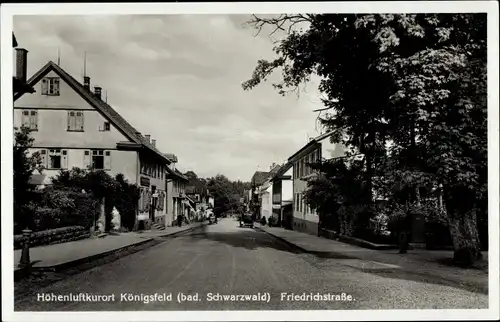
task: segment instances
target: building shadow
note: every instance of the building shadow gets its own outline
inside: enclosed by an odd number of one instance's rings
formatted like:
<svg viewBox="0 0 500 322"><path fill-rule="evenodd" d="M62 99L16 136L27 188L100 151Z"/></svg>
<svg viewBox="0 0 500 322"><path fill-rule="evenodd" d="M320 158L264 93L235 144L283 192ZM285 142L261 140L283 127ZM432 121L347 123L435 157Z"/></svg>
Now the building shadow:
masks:
<svg viewBox="0 0 500 322"><path fill-rule="evenodd" d="M259 232L251 228L242 227L238 227L238 230L234 232L219 232L207 231L207 225L182 237L189 238L194 241L203 240L216 242L226 244L232 247L239 248L244 248L250 250L255 250L261 248L270 248L275 250L297 254L304 253L302 250L287 244L262 232Z"/></svg>
<svg viewBox="0 0 500 322"><path fill-rule="evenodd" d="M404 262L395 263L390 261L392 265L398 265L398 268L389 267L379 268L363 268L347 265L341 260L357 260L370 262L374 261L384 263L385 261L379 259L367 258L361 254L350 254L330 252L316 252L306 251L257 229L241 227L235 231L226 232L208 231L206 225L188 235L184 236L195 241L209 241L221 243L237 248L244 248L250 250L255 250L261 248L269 248L274 250L296 254L309 254L322 261L337 260L338 264L350 267L354 270L385 278L398 279L451 287L477 293L488 294L488 286L481 282L467 281L462 280L456 277L447 277L442 274L433 274L432 270L428 271L422 271L419 268Z"/></svg>

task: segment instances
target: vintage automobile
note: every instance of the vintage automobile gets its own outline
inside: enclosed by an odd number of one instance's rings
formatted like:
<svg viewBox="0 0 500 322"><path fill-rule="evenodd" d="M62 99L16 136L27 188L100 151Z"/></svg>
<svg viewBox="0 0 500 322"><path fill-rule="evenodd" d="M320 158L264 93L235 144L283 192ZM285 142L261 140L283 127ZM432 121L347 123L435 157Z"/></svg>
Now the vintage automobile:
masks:
<svg viewBox="0 0 500 322"><path fill-rule="evenodd" d="M243 214L240 219L240 227L247 227L253 228L254 226L254 222L251 214Z"/></svg>

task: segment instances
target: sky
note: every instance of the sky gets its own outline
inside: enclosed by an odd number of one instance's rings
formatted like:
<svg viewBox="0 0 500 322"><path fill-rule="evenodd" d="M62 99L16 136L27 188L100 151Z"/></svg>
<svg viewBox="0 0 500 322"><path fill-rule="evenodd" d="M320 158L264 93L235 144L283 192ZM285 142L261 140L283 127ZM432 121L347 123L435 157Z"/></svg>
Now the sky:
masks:
<svg viewBox="0 0 500 322"><path fill-rule="evenodd" d="M82 82L84 57L86 51L86 73L91 79L91 86L101 86L107 95L108 103L144 135L150 134L162 152L173 153L180 159L176 167L182 171L192 170L200 177L211 177L221 173L233 180L249 181L255 171L268 171L273 162L280 164L306 143L308 138L319 135L316 122L317 114L312 111L322 107L317 89L317 80L313 80L300 95L281 96L272 88L272 82L280 79L279 72L251 91L243 91L241 83L250 78L258 59L274 59L273 42L285 35L269 37L269 29L256 36L256 30L244 23L251 17L246 15L153 15L90 16L14 16L14 31L20 47L28 49L28 78L50 60L57 62L59 51L61 67Z"/></svg>

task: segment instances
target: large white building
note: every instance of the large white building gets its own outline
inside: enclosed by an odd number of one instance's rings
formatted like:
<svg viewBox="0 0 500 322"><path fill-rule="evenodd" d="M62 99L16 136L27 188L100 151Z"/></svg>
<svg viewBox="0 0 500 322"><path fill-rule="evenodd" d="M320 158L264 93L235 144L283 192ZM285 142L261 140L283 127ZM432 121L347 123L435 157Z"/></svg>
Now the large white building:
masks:
<svg viewBox="0 0 500 322"><path fill-rule="evenodd" d="M314 211L304 202L303 195L307 188L307 179L314 174L314 170L307 164L316 162L319 160L325 161L334 158L343 156L345 153L344 147L338 144L335 144L330 141L332 132L328 132L311 140L287 160L293 165L293 229L317 235L318 231L319 215Z"/></svg>
<svg viewBox="0 0 500 322"><path fill-rule="evenodd" d="M140 186L141 192L137 215L137 219L143 221L146 228L154 224L165 225L171 222L173 218L166 218L168 205L167 177L178 177L170 167L175 163L156 148L156 141L148 135L143 135L101 98L102 88L97 86L91 91L90 77L84 77L82 84L51 60L26 82L36 90L35 94L23 95L23 92L14 95L14 126L19 128L23 126L30 128L34 143L30 152L40 152L44 169L41 174L34 174L33 179L35 184L44 185L51 184L51 180L59 171L76 167L83 169L91 168L103 170L113 176L120 173L130 182Z"/></svg>

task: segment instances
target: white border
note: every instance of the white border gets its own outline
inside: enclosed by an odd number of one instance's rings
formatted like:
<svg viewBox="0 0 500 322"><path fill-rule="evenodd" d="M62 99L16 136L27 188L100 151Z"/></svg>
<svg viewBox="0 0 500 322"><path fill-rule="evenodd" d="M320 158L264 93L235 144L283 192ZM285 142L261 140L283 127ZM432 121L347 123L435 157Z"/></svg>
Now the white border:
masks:
<svg viewBox="0 0 500 322"><path fill-rule="evenodd" d="M499 287L497 278L499 265L499 186L499 117L498 72L499 68L498 37L498 3L494 1L409 1L407 2L369 2L253 3L135 3L25 4L2 4L1 9L1 107L1 159L2 189L1 193L2 225L2 303L2 320L9 321L98 321L181 321L204 320L209 321L254 320L258 321L337 320L440 320L466 320L499 319ZM409 13L442 12L454 13L467 12L488 12L488 119L489 215L489 310L369 310L347 311L226 311L116 312L27 313L13 312L13 275L11 270L13 266L12 231L12 148L12 77L13 73L12 58L12 15L79 15L83 13L88 14L198 14L295 13L304 12L315 13L324 12L347 13Z"/></svg>

